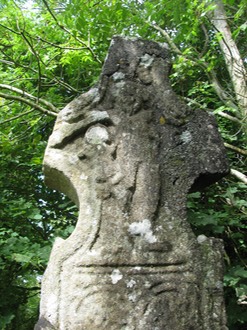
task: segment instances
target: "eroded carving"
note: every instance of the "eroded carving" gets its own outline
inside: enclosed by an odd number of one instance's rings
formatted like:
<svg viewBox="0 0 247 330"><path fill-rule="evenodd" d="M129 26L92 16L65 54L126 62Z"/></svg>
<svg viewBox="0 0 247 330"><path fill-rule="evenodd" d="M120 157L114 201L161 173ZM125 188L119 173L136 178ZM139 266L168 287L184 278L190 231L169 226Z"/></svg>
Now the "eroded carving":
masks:
<svg viewBox="0 0 247 330"><path fill-rule="evenodd" d="M226 330L222 289L222 245L220 241L210 238L196 239L186 219L186 194L212 183L228 173L228 166L223 147L213 117L205 112L191 110L172 91L168 77L170 66L169 53L166 45L150 41L126 39L114 37L97 86L70 103L60 113L49 141L44 160L44 172L48 185L68 195L79 206L79 219L75 230L67 240L58 239L54 246L42 285L41 317L35 329L54 329L120 330L207 329Z"/></svg>

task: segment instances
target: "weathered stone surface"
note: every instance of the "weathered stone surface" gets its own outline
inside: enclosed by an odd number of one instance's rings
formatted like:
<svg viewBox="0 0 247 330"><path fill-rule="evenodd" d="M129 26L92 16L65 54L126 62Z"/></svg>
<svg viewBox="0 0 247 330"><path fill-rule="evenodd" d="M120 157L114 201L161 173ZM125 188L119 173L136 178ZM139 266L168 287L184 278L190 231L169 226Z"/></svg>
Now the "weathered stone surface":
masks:
<svg viewBox="0 0 247 330"><path fill-rule="evenodd" d="M70 103L60 112L45 153L44 164L45 179L49 186L66 194L79 206L79 218L75 230L67 240L57 239L52 251L48 267L43 278L40 317L35 329L88 330L174 330L221 330L226 329L222 285L223 268L222 263L223 247L221 241L203 236L195 237L186 219L186 197L189 191L195 191L216 181L229 172L223 146L213 117L202 111L192 111L172 91L168 78L170 63L167 46L150 41L125 39L120 37L114 37L97 86Z"/></svg>

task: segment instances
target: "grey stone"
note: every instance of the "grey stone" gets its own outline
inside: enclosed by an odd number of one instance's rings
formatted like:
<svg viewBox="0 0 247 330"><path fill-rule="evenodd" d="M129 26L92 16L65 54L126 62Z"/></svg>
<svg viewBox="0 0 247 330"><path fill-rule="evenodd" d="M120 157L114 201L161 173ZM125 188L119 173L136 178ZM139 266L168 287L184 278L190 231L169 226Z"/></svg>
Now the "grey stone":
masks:
<svg viewBox="0 0 247 330"><path fill-rule="evenodd" d="M170 59L167 45L143 40L114 37L97 86L65 107L59 115L45 153L44 162L45 181L50 187L66 194L79 206L79 216L76 228L70 237L65 240L58 238L54 245L42 283L40 318L35 329L84 330L226 330L226 324L222 286L223 272L223 244L220 240L203 236L196 237L187 222L186 207L187 194L210 185L227 174L229 170L224 148L218 132L214 117L200 110L193 111L176 96L169 83Z"/></svg>

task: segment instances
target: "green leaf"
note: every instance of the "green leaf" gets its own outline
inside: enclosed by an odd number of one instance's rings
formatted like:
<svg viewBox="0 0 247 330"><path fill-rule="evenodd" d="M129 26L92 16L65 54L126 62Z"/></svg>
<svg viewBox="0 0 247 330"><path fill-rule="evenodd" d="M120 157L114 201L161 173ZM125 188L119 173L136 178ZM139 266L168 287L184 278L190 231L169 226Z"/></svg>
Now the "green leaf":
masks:
<svg viewBox="0 0 247 330"><path fill-rule="evenodd" d="M27 263L30 262L30 261L32 257L29 255L27 255L16 253L14 254L13 255L13 259L17 262L23 263Z"/></svg>

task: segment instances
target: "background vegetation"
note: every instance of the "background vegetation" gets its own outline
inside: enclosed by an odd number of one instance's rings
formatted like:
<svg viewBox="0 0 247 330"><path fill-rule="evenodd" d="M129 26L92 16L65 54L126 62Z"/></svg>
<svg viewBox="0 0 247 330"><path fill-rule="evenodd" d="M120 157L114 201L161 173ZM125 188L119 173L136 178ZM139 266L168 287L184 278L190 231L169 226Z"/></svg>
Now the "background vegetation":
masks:
<svg viewBox="0 0 247 330"><path fill-rule="evenodd" d="M221 134L226 146L231 166L231 174L214 186L202 192L191 194L188 199L188 210L189 218L196 233L219 237L225 241L225 292L229 329L246 329L247 317L246 309L247 303L246 237L247 219L246 184L246 118L247 110L246 65L246 16L247 0L122 0L63 0L47 0L27 1L0 0L0 137L1 141L0 206L0 330L32 330L38 315L40 280L46 266L53 241L56 236L66 237L73 231L77 209L63 196L46 188L43 183L42 162L44 150L58 111L71 100L91 87L97 80L112 36L118 34L169 43L174 64L171 79L174 89L194 109L202 108L216 116Z"/></svg>

